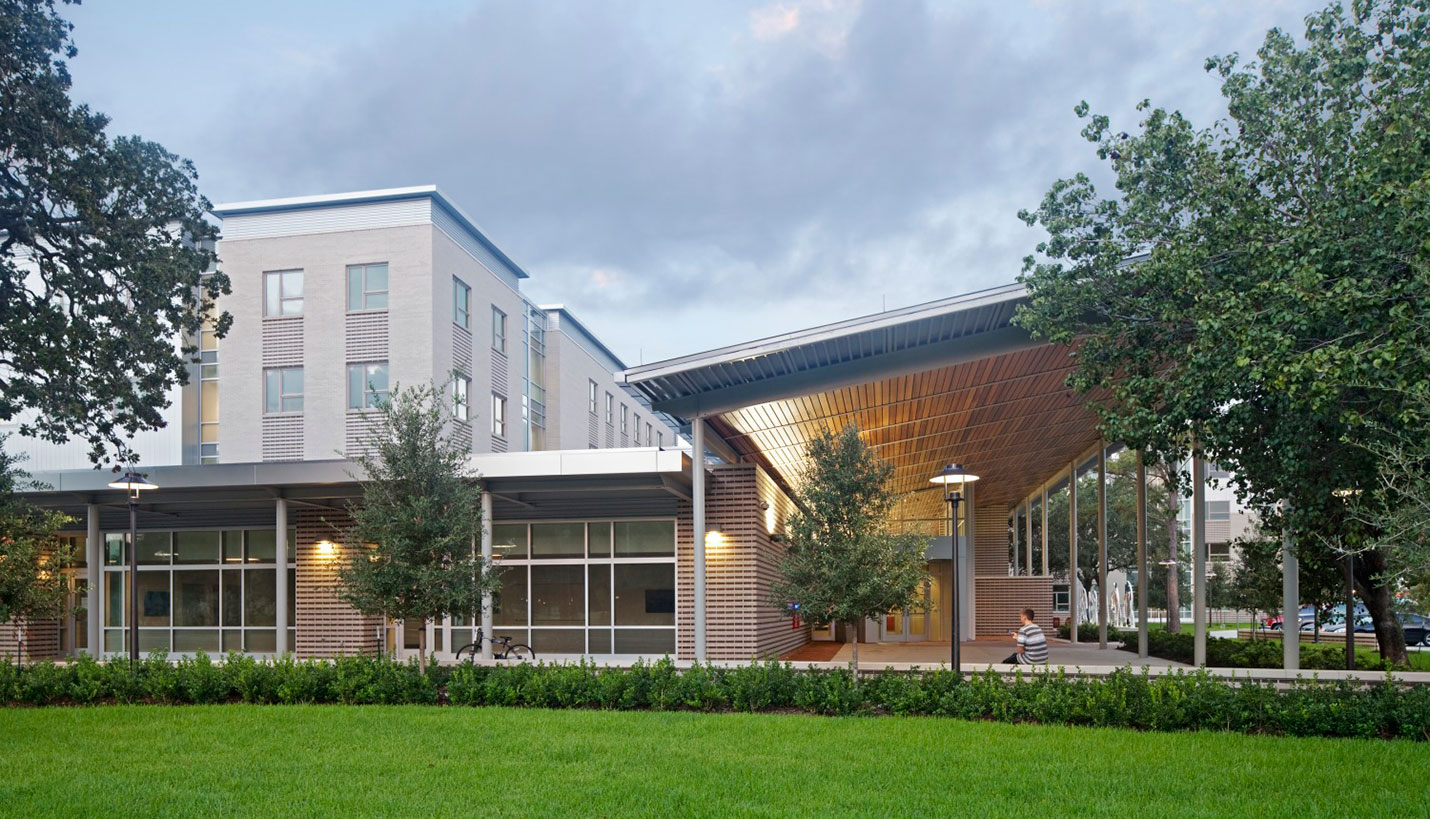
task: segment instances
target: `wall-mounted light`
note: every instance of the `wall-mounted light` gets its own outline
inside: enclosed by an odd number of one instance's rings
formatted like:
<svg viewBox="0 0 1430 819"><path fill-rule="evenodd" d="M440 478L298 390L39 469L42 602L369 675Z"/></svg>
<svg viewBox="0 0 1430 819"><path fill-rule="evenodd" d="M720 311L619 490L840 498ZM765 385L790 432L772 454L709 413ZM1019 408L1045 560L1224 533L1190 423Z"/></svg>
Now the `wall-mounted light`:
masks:
<svg viewBox="0 0 1430 819"><path fill-rule="evenodd" d="M707 553L714 552L723 551L729 542L724 533L716 530L710 530L706 532L705 543Z"/></svg>
<svg viewBox="0 0 1430 819"><path fill-rule="evenodd" d="M331 559L336 556L337 548L335 544L327 540L320 540L315 545L315 551L317 556L321 559Z"/></svg>

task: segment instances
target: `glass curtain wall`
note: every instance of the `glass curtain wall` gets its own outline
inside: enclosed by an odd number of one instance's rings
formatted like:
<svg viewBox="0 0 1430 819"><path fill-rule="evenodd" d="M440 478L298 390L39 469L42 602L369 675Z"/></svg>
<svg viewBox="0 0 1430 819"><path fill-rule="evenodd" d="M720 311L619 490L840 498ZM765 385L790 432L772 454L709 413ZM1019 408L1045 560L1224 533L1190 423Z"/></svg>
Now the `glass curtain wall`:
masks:
<svg viewBox="0 0 1430 819"><path fill-rule="evenodd" d="M494 602L494 633L531 646L538 656L554 654L673 654L675 650L675 521L663 520L573 521L493 524L493 549L502 584ZM473 641L474 618L450 618L444 636L438 628L436 651L453 651Z"/></svg>
<svg viewBox="0 0 1430 819"><path fill-rule="evenodd" d="M276 533L274 529L210 530L140 531L137 538L138 574L137 583L129 578L128 532L112 532L104 535L103 650L110 654L126 654L131 581L137 585L139 648L144 653L161 651L176 654L235 652L273 654L277 644L277 576ZM294 645L292 602L296 598L295 529L289 528L286 557L289 607L288 646Z"/></svg>

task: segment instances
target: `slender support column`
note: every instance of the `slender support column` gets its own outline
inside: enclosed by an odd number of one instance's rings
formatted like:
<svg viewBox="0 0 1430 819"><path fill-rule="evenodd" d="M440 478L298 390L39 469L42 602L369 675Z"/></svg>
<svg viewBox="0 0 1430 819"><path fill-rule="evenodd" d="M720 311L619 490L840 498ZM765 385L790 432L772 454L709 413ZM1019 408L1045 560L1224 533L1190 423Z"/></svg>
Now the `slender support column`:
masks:
<svg viewBox="0 0 1430 819"><path fill-rule="evenodd" d="M1138 658L1146 658L1148 654L1147 543L1146 488L1146 473L1141 450L1136 453L1136 499L1137 533L1136 555L1137 567L1137 585L1136 590L1137 602Z"/></svg>
<svg viewBox="0 0 1430 819"><path fill-rule="evenodd" d="M1108 645L1108 620L1107 557L1107 476L1106 443L1102 441L1098 455L1098 485L1097 489L1098 511L1098 562L1097 571L1098 593L1098 617L1099 649L1106 649Z"/></svg>
<svg viewBox="0 0 1430 819"><path fill-rule="evenodd" d="M1354 605L1354 577L1353 573L1354 559L1354 553L1347 553L1344 563L1345 589L1345 608L1344 612L1345 638L1345 666L1347 670L1355 670L1354 643L1355 626Z"/></svg>
<svg viewBox="0 0 1430 819"><path fill-rule="evenodd" d="M692 529L693 551L693 619L694 658L698 661L705 661L707 657L706 626L706 558L705 549L706 527L705 444L704 418L698 414L692 421ZM858 624L855 624L854 640L858 641Z"/></svg>
<svg viewBox="0 0 1430 819"><path fill-rule="evenodd" d="M275 555L277 567L276 588L276 614L275 621L277 633L275 653L279 657L294 650L288 643L288 630L294 601L289 600L288 561L288 505L286 499L278 498L275 502Z"/></svg>
<svg viewBox="0 0 1430 819"><path fill-rule="evenodd" d="M490 571L493 555L493 524L492 515L493 503L491 493L484 490L481 495L481 507L482 517L480 551L483 571ZM490 638L493 634L493 595L488 591L482 595L480 618L480 626L483 639L479 648L479 654L484 659L490 659L492 655Z"/></svg>
<svg viewBox="0 0 1430 819"><path fill-rule="evenodd" d="M102 633L102 618L103 542L100 527L100 507L96 504L88 504L86 508L86 541L85 552L87 579L86 608L86 620L87 640L90 655L97 658L103 655Z"/></svg>
<svg viewBox="0 0 1430 819"><path fill-rule="evenodd" d="M1025 530L1022 549L1019 556L1019 573L1026 576L1034 575L1032 563L1033 545L1033 510L1031 500L1025 504L1024 525Z"/></svg>
<svg viewBox="0 0 1430 819"><path fill-rule="evenodd" d="M1048 555L1049 533L1049 496L1046 486L1041 493L1041 532L1042 536L1041 549L1041 576L1047 577L1049 573Z"/></svg>
<svg viewBox="0 0 1430 819"><path fill-rule="evenodd" d="M1077 520L1078 514L1077 463L1073 462L1070 467L1069 484L1069 598L1070 620L1070 641L1075 644L1078 642L1078 627L1080 623L1080 583L1078 579L1078 533Z"/></svg>
<svg viewBox="0 0 1430 819"><path fill-rule="evenodd" d="M1299 561L1294 546L1291 529L1288 525L1283 528L1282 549L1283 589L1283 620L1282 627L1283 649L1283 669L1289 671L1299 670ZM1283 503L1283 514L1287 508Z"/></svg>
<svg viewBox="0 0 1430 819"><path fill-rule="evenodd" d="M131 495L127 502L129 517L129 528L128 551L129 561L128 596L129 600L127 625L128 645L131 665L137 664L139 659L138 636L138 629L137 544L137 492L130 489Z"/></svg>
<svg viewBox="0 0 1430 819"><path fill-rule="evenodd" d="M963 564L959 569L966 585L960 596L962 607L960 613L961 633L958 638L976 639L976 600L975 551L978 547L976 536L976 522L975 501L976 483L963 483L961 487L965 500L965 509L963 517L963 527L964 533L961 557Z"/></svg>
<svg viewBox="0 0 1430 819"><path fill-rule="evenodd" d="M1205 510L1205 462L1200 452L1194 452L1192 459L1192 472L1191 539L1193 571L1194 665L1200 667L1206 664L1207 629L1207 596Z"/></svg>

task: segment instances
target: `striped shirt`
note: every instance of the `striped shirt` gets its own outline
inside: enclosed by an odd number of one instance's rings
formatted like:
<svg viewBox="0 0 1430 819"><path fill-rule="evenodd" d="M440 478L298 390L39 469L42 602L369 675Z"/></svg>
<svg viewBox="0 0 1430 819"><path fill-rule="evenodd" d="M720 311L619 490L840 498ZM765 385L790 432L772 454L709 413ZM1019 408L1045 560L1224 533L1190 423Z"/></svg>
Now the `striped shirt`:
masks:
<svg viewBox="0 0 1430 819"><path fill-rule="evenodd" d="M1047 663L1049 655L1046 638L1040 627L1034 623L1030 623L1020 628L1017 637L1017 644L1025 649L1017 655L1019 664L1043 664Z"/></svg>

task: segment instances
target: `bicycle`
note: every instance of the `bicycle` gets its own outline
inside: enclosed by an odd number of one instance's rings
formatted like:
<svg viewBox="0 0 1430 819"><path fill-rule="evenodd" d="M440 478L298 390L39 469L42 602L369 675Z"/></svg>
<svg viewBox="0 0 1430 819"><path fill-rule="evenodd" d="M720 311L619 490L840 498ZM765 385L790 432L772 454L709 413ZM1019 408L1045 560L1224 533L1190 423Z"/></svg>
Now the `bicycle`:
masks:
<svg viewBox="0 0 1430 819"><path fill-rule="evenodd" d="M476 658L484 639L492 645L494 659L531 661L535 659L535 653L528 645L512 642L512 638L508 636L499 636L486 638L480 629L475 632L475 641L459 648L455 653L457 662L461 662L463 653L468 653L467 662L473 662Z"/></svg>

